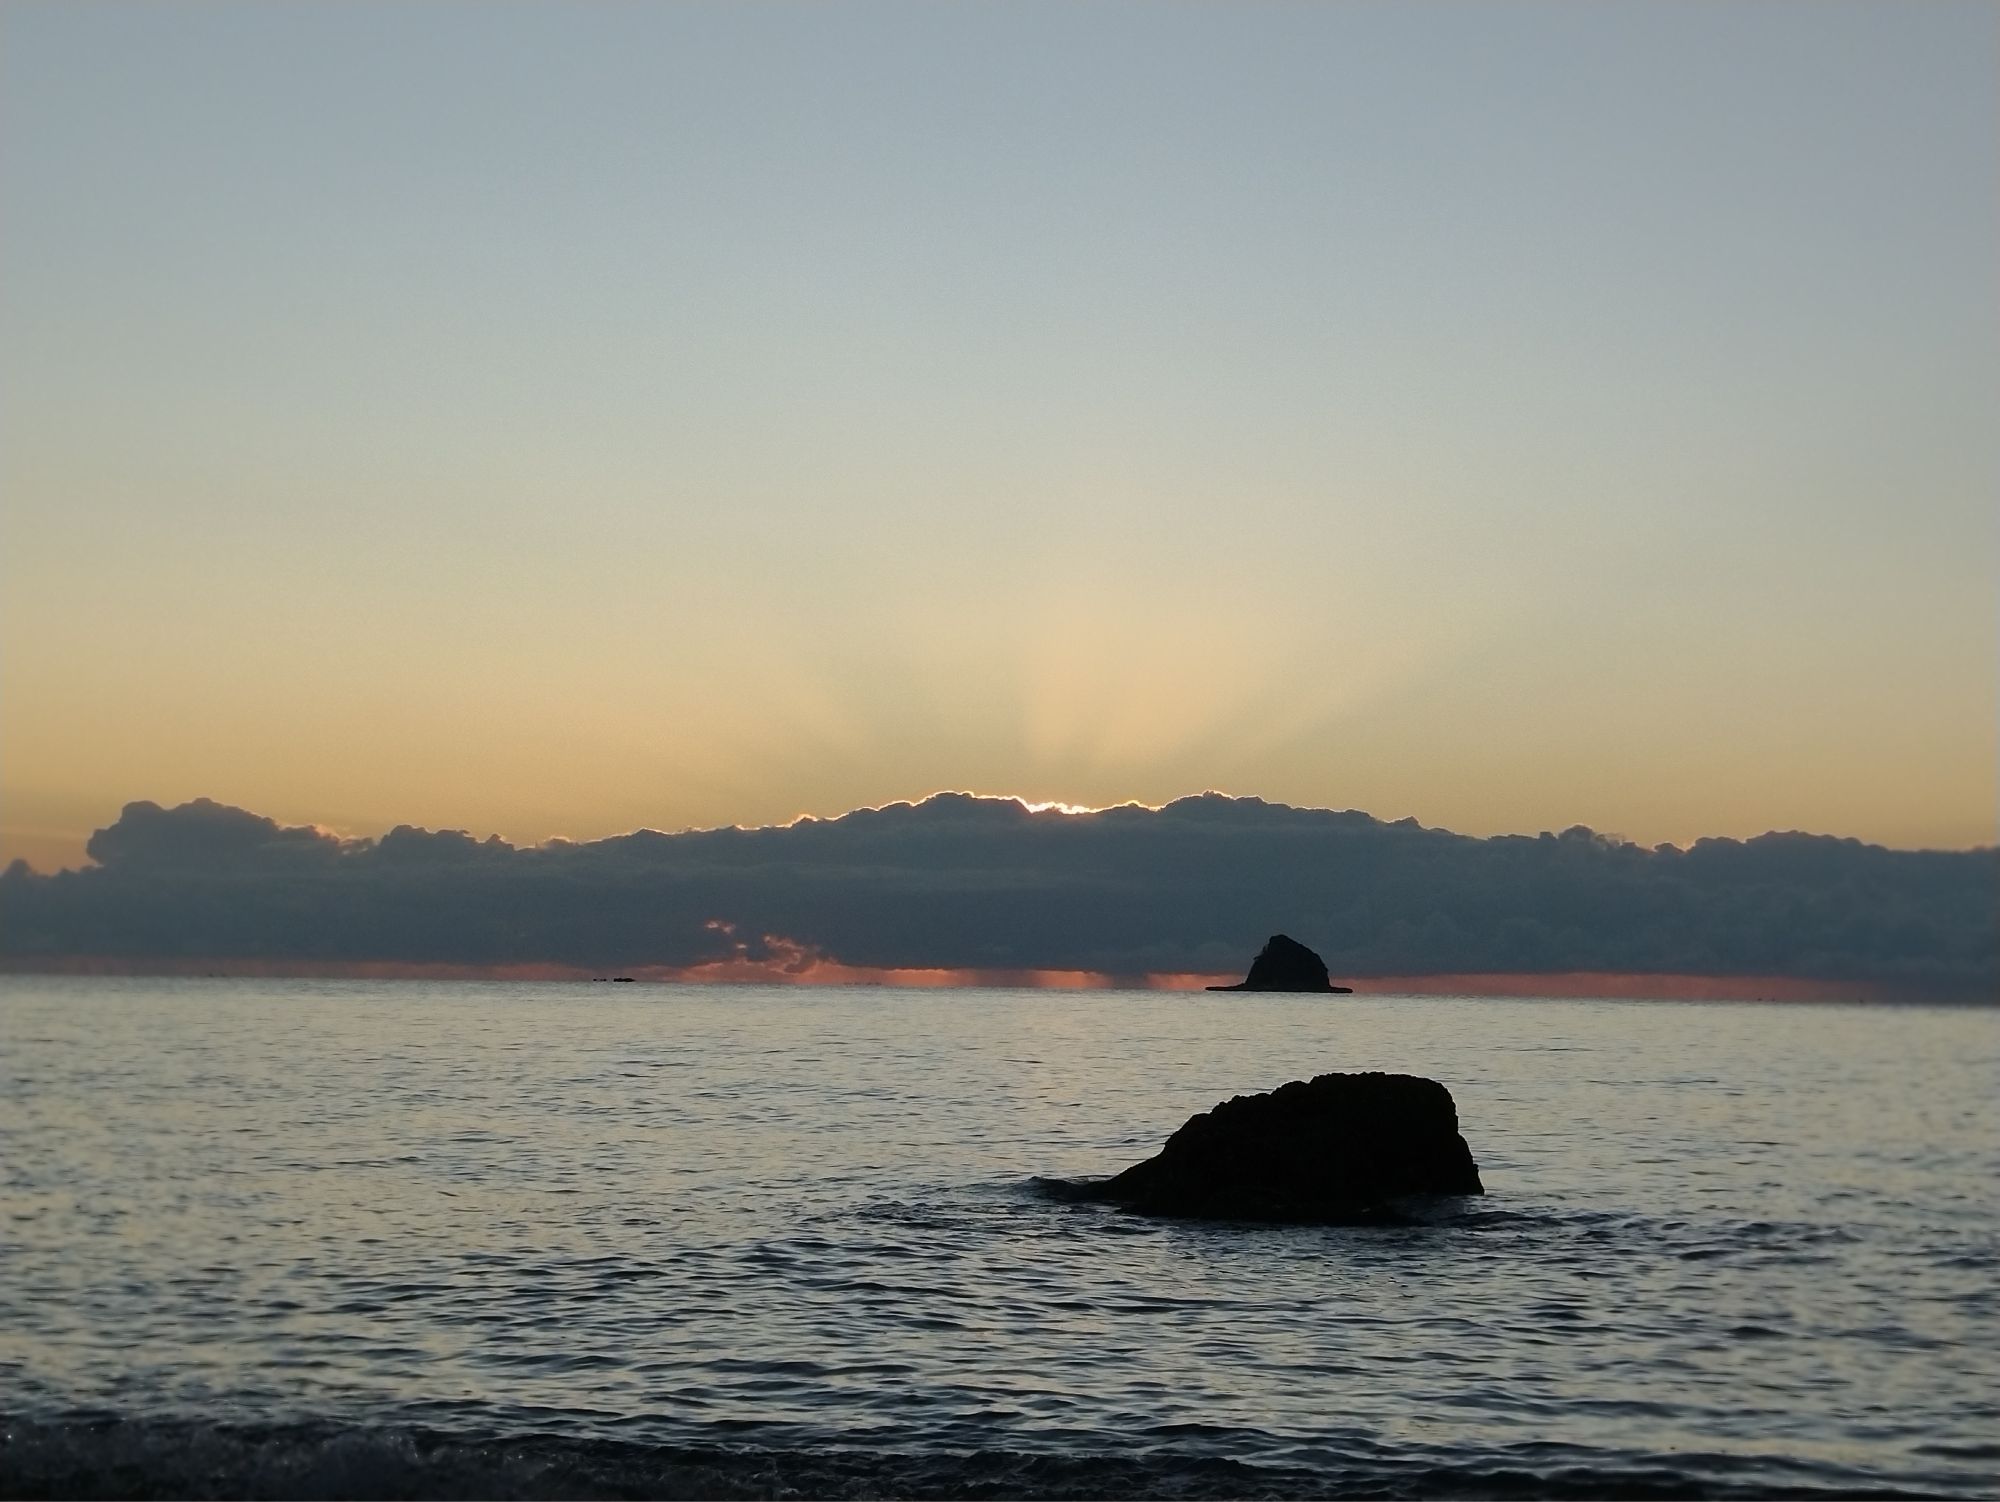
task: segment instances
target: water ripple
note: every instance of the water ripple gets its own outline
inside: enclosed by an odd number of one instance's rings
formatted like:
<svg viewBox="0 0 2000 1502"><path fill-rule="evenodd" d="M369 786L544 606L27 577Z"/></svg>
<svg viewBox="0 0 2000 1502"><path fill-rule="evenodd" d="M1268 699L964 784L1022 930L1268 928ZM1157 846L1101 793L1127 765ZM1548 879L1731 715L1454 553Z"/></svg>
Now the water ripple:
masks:
<svg viewBox="0 0 2000 1502"><path fill-rule="evenodd" d="M610 1002L562 988L8 981L0 984L0 1412L0 1492L454 1495L1650 1495L1983 1494L1994 1490L2000 1338L1989 1116L2000 1057L1990 1014L1512 1002L1157 998L668 990ZM1114 1172L1223 1095L1332 1067L1418 1068L1451 1084L1492 1193L1393 1228L1235 1227L1149 1220L1049 1195L1048 1183Z"/></svg>

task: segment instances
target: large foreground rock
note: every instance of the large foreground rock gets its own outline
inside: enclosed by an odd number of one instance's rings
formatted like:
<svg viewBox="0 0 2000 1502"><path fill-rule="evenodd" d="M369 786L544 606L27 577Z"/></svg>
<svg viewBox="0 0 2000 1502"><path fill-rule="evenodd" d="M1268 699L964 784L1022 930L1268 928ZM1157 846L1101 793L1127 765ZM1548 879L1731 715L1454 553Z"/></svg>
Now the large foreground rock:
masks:
<svg viewBox="0 0 2000 1502"><path fill-rule="evenodd" d="M1271 937L1253 961L1244 982L1207 987L1212 991L1309 992L1351 994L1351 988L1331 984L1328 968L1316 952L1282 933Z"/></svg>
<svg viewBox="0 0 2000 1502"><path fill-rule="evenodd" d="M1086 1195L1154 1215L1319 1223L1365 1220L1380 1213L1391 1198L1416 1194L1483 1194L1477 1167L1459 1130L1454 1100L1444 1086L1429 1079L1397 1073L1324 1074L1309 1081L1293 1081L1270 1093L1236 1097L1194 1117L1174 1133L1158 1155L1086 1190Z"/></svg>

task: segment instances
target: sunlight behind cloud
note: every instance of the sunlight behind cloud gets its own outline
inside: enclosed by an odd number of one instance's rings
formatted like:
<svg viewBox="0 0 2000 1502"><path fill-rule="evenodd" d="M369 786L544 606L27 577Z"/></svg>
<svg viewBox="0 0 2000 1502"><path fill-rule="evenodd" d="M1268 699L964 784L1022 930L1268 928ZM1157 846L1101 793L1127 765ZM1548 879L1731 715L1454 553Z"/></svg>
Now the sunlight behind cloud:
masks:
<svg viewBox="0 0 2000 1502"><path fill-rule="evenodd" d="M733 11L631 10L577 28L564 82L592 102L528 127L512 87L562 13L487 18L274 10L250 27L44 6L14 17L4 54L6 443L0 446L0 851L50 855L134 798L220 797L353 830L410 820L539 838L785 820L969 785L1089 807L1221 788L1489 832L1591 823L1650 840L1798 825L1902 844L1991 841L1996 813L1991 499L1996 486L1995 98L1973 12L1746 18L1717 49L1705 22L1613 13L1578 27L1583 68L1531 47L1502 55L1378 9L1268 9L1249 25L1162 11L1142 57L1125 26L1081 14L1059 67L1021 21L940 12L930 38L980 34L953 73L886 65L862 86ZM1426 89L1452 67L1452 110Z"/></svg>

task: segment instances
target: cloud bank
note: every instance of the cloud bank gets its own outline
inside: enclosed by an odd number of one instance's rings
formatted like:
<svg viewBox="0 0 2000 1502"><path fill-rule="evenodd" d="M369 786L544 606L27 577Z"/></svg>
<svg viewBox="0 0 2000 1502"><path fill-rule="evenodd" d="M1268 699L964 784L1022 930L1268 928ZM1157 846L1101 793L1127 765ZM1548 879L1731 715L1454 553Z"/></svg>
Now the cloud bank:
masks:
<svg viewBox="0 0 2000 1502"><path fill-rule="evenodd" d="M202 799L173 809L135 802L87 845L95 866L43 876L18 863L0 878L0 955L16 966L73 961L567 967L608 972L701 967L719 977L829 969L857 979L885 971L1144 974L1239 973L1267 935L1284 930L1320 951L1337 977L1588 972L1802 977L1977 999L2000 996L2000 850L1900 852L1847 839L1786 832L1647 849L1579 827L1558 834L1473 838L1404 821L1207 794L1166 805L1077 812L962 794L771 828L636 834L519 849L499 839L399 826L377 839L346 839Z"/></svg>

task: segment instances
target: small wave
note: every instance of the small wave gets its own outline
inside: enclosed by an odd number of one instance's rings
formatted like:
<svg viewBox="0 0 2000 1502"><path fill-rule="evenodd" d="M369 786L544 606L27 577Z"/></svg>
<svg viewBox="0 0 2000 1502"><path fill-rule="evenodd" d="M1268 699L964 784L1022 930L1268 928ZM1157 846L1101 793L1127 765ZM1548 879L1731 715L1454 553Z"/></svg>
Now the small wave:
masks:
<svg viewBox="0 0 2000 1502"><path fill-rule="evenodd" d="M53 1497L146 1498L232 1496L251 1498L762 1498L785 1497L1287 1499L1335 1494L1362 1497L1908 1497L1932 1495L1845 1473L1815 1480L1790 1467L1717 1456L1688 1457L1683 1466L1644 1456L1626 1463L1545 1446L1546 1454L1501 1453L1442 1461L1433 1450L1405 1457L1377 1451L1305 1465L1255 1464L1153 1444L1135 1453L1048 1454L993 1449L915 1452L840 1446L794 1449L722 1444L664 1445L539 1433L469 1434L395 1425L361 1426L309 1422L252 1426L132 1419L96 1414L52 1420L0 1419L0 1498ZM1171 1438L1164 1425L1151 1438Z"/></svg>
<svg viewBox="0 0 2000 1502"><path fill-rule="evenodd" d="M1096 1191L1106 1180L1099 1178L1077 1179L1073 1180L1050 1177L1035 1176L1026 1181L1026 1188L1033 1194L1044 1199L1061 1203L1085 1203L1094 1201Z"/></svg>
<svg viewBox="0 0 2000 1502"><path fill-rule="evenodd" d="M1205 1225L1254 1227L1261 1231L1320 1228L1413 1228L1457 1224L1466 1214L1463 1197L1452 1195L1416 1195L1398 1196L1312 1219L1270 1221L1224 1217L1161 1215L1147 1211L1125 1212L1123 1207L1100 1200L1098 1192L1106 1180L1087 1178L1071 1180L1038 1176L1029 1178L1022 1187L1029 1194L1056 1203L1100 1203L1117 1213L1132 1213L1159 1220L1186 1220Z"/></svg>

